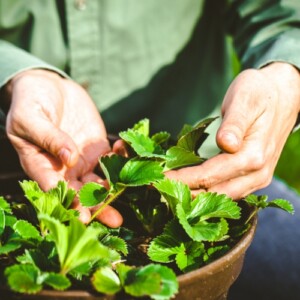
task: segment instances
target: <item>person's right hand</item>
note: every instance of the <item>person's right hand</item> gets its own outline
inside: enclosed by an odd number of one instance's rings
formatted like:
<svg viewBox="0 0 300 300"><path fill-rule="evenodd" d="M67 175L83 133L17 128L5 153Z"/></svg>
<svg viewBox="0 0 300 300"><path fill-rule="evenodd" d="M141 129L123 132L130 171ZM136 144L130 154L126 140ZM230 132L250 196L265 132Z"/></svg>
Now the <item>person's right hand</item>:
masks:
<svg viewBox="0 0 300 300"><path fill-rule="evenodd" d="M7 134L12 144L18 153L21 165L28 176L37 182L43 190L47 190L56 185L59 180L67 180L69 186L77 190L85 183L91 181L102 183L102 179L93 172L98 162L98 157L110 151L105 128L101 118L93 102L85 90L72 80L64 78L54 72L45 70L29 70L19 74L6 85L6 93L11 102L6 125ZM122 217L113 207L108 207L97 217L101 222L112 227L119 227L122 222ZM81 220L85 223L89 221L92 211L86 208L81 207L77 199L72 206L79 210Z"/></svg>

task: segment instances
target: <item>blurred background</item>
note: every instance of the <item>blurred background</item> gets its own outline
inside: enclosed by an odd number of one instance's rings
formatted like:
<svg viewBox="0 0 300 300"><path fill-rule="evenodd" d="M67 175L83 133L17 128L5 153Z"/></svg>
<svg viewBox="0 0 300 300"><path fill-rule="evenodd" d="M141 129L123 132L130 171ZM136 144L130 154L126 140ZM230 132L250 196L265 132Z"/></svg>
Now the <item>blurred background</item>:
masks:
<svg viewBox="0 0 300 300"><path fill-rule="evenodd" d="M276 168L275 172L275 176L283 180L300 194L300 155L299 157L300 151L300 129L290 135L286 144L284 148L281 156Z"/></svg>

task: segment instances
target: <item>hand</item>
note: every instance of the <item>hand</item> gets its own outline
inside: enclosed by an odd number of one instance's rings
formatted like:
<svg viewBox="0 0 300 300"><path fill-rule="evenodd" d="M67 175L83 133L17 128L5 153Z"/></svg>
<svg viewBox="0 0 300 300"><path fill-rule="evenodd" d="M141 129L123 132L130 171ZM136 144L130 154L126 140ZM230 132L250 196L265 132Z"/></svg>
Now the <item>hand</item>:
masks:
<svg viewBox="0 0 300 300"><path fill-rule="evenodd" d="M188 184L193 190L194 195L204 190L227 194L235 199L239 199L257 190L266 186L270 183L276 165L287 138L295 124L300 107L300 78L299 71L292 66L284 63L273 63L259 70L250 69L243 72L236 78L230 86L224 98L222 109L223 120L216 137L217 143L223 152L208 160L199 166L185 168L167 173L168 178L180 180Z"/></svg>
<svg viewBox="0 0 300 300"><path fill-rule="evenodd" d="M92 101L83 88L71 80L63 78L53 72L45 70L29 70L21 73L11 80L7 87L7 92L10 96L11 102L6 125L8 137L18 153L22 167L29 177L37 181L42 189L47 190L56 185L59 180L68 180L69 186L77 190L86 182L91 181L102 183L102 179L94 173L94 169L98 162L98 157L111 150L106 135L106 130L98 112ZM108 207L97 217L101 222L112 227L118 227L122 222L122 217L114 208ZM80 211L80 217L83 222L88 222L93 211L81 207L77 198L72 206Z"/></svg>

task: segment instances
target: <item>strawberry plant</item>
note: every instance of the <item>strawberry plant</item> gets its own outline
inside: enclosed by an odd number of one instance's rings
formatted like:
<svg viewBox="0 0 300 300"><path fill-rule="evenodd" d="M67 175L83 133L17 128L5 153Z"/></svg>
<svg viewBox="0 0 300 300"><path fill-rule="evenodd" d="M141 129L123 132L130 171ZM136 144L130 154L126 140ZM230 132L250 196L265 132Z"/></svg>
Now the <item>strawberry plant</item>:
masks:
<svg viewBox="0 0 300 300"><path fill-rule="evenodd" d="M194 270L209 263L222 255L232 248L251 225L251 220L258 210L267 207L277 207L293 214L293 207L288 201L281 199L268 201L266 196L249 195L237 203L225 195L208 192L201 193L193 199L189 188L185 184L167 179L164 175L164 171L202 163L206 159L199 155L198 151L207 136L205 129L215 119L207 119L194 126L185 125L174 141L166 131L150 135L149 121L145 118L126 131L120 133L120 138L127 144L129 156L125 157L116 154L99 158L102 176L106 178L109 188L93 182L85 184L78 193L68 188L66 182L59 182L56 187L46 192L42 191L35 181L24 181L20 183L26 199L9 201L0 196L0 270L1 282L14 292L30 294L37 293L43 289L82 289L110 295L120 294L124 300L127 294L131 297L148 297L159 300L170 299L178 292L177 275ZM111 229L93 220L100 213L108 205L113 205L121 211L125 219L123 227ZM78 220L78 212L69 207L76 196L84 207L97 207L89 224L85 225Z"/></svg>

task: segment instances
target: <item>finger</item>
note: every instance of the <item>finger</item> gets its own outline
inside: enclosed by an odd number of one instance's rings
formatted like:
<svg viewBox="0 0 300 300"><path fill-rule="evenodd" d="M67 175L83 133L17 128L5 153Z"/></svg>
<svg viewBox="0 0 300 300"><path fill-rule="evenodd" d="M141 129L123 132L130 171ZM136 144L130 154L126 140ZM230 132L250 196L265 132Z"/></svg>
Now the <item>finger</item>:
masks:
<svg viewBox="0 0 300 300"><path fill-rule="evenodd" d="M222 153L210 159L198 166L194 166L166 172L165 175L170 179L181 181L186 184L192 189L197 189L202 188L207 189L221 182L234 178L238 176L245 175L246 170L248 167L246 163L242 161L243 156L238 154L234 155L232 154Z"/></svg>
<svg viewBox="0 0 300 300"><path fill-rule="evenodd" d="M272 180L272 176L263 177L258 173L252 173L247 176L238 177L229 181L223 182L208 189L208 191L213 192L220 194L225 194L235 200L239 200L254 192L267 186Z"/></svg>
<svg viewBox="0 0 300 300"><path fill-rule="evenodd" d="M208 189L220 183L234 179L238 177L244 176L254 172L260 171L264 169L267 170L274 165L274 159L276 156L272 148L266 150L264 145L256 138L255 135L246 138L240 151L234 154L228 153L221 153L211 158L200 165L170 171L165 174L168 178L181 181L188 185L192 190L203 189Z"/></svg>
<svg viewBox="0 0 300 300"><path fill-rule="evenodd" d="M96 174L92 172L87 172L89 173L84 174L80 179L82 183L94 182L103 185L104 180L99 176Z"/></svg>
<svg viewBox="0 0 300 300"><path fill-rule="evenodd" d="M81 177L81 181L84 183L93 182L95 182L103 186L107 189L109 189L109 184L107 180L104 180L100 177L94 173L90 172Z"/></svg>
<svg viewBox="0 0 300 300"><path fill-rule="evenodd" d="M69 135L58 128L46 119L42 118L34 118L30 120L31 124L27 126L26 129L18 130L12 130L10 127L8 130L8 136L15 147L16 147L17 151L23 146L23 141L24 139L52 154L54 156L60 159L66 166L71 167L75 165L78 160L79 156L78 150L73 140ZM30 126L32 124L37 124L37 126Z"/></svg>
<svg viewBox="0 0 300 300"><path fill-rule="evenodd" d="M90 222L91 216L91 212L89 208L85 207L82 206L80 202L78 197L76 196L73 201L71 207L73 209L78 211L79 213L79 219L82 223L87 224ZM78 190L81 189L77 187L80 185L69 184L69 188L75 188L73 189Z"/></svg>
<svg viewBox="0 0 300 300"><path fill-rule="evenodd" d="M128 157L128 151L127 151L125 142L122 140L120 139L118 140L113 144L112 151L117 154L125 157Z"/></svg>
<svg viewBox="0 0 300 300"><path fill-rule="evenodd" d="M41 188L46 191L56 186L58 181L65 180L64 176L62 175L65 167L62 164L60 160L54 157L50 154L46 152L42 152L39 148L29 143L23 143L31 146L25 146L19 155L21 165L27 175L33 180L37 182Z"/></svg>
<svg viewBox="0 0 300 300"><path fill-rule="evenodd" d="M102 223L112 228L116 228L122 225L123 221L123 219L121 215L116 209L111 206L107 206L100 212L102 213L98 214L96 218ZM97 206L91 209L92 214L93 213L96 212L97 208L99 208L99 206Z"/></svg>
<svg viewBox="0 0 300 300"><path fill-rule="evenodd" d="M241 147L248 130L256 120L264 111L265 107L263 101L260 101L259 93L253 87L253 82L249 80L248 73L244 72L231 84L224 98L222 109L223 120L217 133L216 140L219 147L224 151L230 153L236 153Z"/></svg>
<svg viewBox="0 0 300 300"><path fill-rule="evenodd" d="M236 153L242 146L243 141L247 133L247 129L248 129L250 125L247 121L247 118L243 117L239 111L237 113L236 109L231 109L226 111L224 115L223 120L217 132L216 139L217 145L218 143L219 148L226 152L231 153Z"/></svg>

